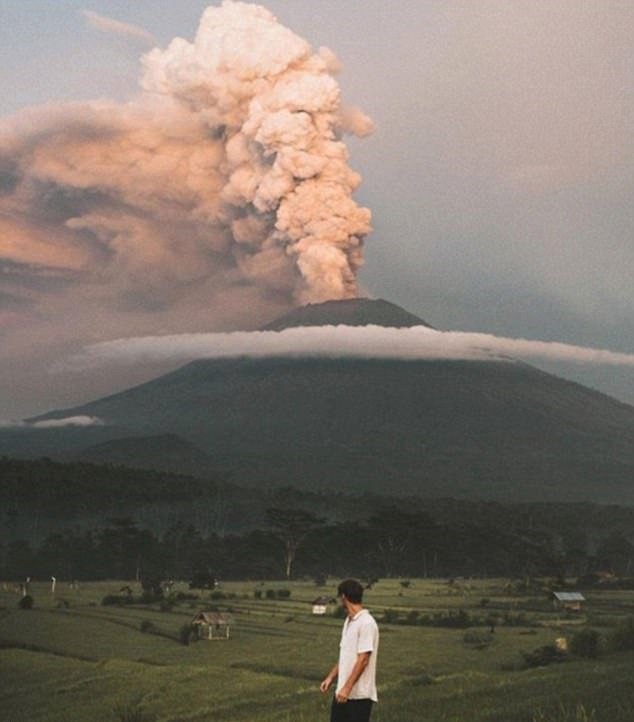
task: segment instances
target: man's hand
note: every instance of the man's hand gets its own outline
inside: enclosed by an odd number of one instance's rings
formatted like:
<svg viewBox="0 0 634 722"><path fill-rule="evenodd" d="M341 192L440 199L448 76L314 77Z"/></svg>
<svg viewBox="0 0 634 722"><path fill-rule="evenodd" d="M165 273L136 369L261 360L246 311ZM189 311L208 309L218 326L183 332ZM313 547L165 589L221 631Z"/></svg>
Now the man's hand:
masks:
<svg viewBox="0 0 634 722"><path fill-rule="evenodd" d="M350 689L346 684L336 695L336 701L341 704L347 703L350 693Z"/></svg>
<svg viewBox="0 0 634 722"><path fill-rule="evenodd" d="M328 676L321 682L320 686L320 690L322 693L326 693L330 688L333 682L333 679L329 676Z"/></svg>

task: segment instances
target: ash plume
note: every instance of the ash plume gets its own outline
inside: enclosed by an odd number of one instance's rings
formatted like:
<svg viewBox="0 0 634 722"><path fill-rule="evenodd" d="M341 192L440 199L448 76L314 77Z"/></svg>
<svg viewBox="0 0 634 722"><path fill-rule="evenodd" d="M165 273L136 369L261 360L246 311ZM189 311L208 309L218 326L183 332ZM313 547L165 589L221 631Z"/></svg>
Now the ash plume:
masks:
<svg viewBox="0 0 634 722"><path fill-rule="evenodd" d="M344 132L366 135L373 125L361 111L341 105L336 58L327 48L314 52L308 43L280 24L270 12L260 6L228 1L204 11L194 42L176 37L165 50L154 49L142 58L141 93L128 104L105 101L69 103L26 110L0 123L0 261L62 272L94 300L132 308L164 308L202 287L215 297L243 294L244 286L256 288L261 298L274 297L278 305L354 297L357 293L356 273L362 262L362 241L370 229L370 213L351 198L361 179L348 165L348 151L342 139Z"/></svg>

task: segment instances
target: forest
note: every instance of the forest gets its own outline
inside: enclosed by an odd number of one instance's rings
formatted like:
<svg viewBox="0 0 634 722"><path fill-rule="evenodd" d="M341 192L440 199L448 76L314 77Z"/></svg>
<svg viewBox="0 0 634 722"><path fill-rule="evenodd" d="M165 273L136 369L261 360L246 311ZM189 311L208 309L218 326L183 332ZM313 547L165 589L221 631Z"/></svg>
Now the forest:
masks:
<svg viewBox="0 0 634 722"><path fill-rule="evenodd" d="M106 465L2 458L0 462L0 502L4 515L0 545L0 577L10 580L61 578L69 580L136 579L152 578L190 580L198 573L221 579L281 579L352 575L366 578L463 576L525 578L533 575L592 579L592 574L622 580L632 575L634 512L632 508L579 503L524 504L453 499L428 499L302 492L286 487L264 489L239 486L230 483Z"/></svg>

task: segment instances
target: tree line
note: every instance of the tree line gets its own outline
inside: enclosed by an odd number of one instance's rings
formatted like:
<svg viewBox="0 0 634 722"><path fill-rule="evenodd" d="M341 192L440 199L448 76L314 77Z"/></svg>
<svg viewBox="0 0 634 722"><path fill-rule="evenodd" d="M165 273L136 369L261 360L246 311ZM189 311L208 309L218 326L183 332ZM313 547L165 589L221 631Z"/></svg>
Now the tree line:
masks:
<svg viewBox="0 0 634 722"><path fill-rule="evenodd" d="M204 534L193 525L179 522L160 535L128 518L112 518L96 529L64 528L50 534L36 547L23 539L3 543L0 547L0 577L6 580L39 579L77 580L165 578L190 581L196 574L207 574L222 579L273 579L351 575L368 578L483 576L525 577L530 576L581 576L600 571L611 571L618 575L631 575L634 546L623 533L610 532L590 548L562 544L560 534L517 518L502 526L474 517L447 525L425 512L407 510L388 504L363 520L329 521L297 507L272 507L266 510L264 526L239 534Z"/></svg>

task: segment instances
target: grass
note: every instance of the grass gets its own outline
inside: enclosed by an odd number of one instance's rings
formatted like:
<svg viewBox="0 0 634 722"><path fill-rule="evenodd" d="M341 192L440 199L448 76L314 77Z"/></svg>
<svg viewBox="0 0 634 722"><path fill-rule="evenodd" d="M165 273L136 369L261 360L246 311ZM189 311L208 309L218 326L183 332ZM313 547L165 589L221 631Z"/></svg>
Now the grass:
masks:
<svg viewBox="0 0 634 722"><path fill-rule="evenodd" d="M327 719L329 701L317 691L318 683L335 660L342 620L311 617L310 602L317 594L332 593L335 580L321 589L310 583L266 584L260 588L287 586L293 591L290 600L253 599L254 583L226 583L222 590L236 598L212 601L206 591L197 602L183 601L167 612L157 606L103 607L98 604L104 595L118 592L121 582L84 584L78 594L59 585L56 600L46 585L33 584L34 610L18 610L16 594L0 591L0 718L13 722L141 722L314 722ZM486 644L467 643L489 631L382 624L379 664L380 702L373 713L374 722L575 722L630 722L634 698L630 679L634 653L626 652L530 670L518 670L521 653L549 644L585 623L585 617L569 619L546 607L526 614L531 627L498 626ZM497 611L524 612L522 596L508 596L501 581L475 581L469 589L455 590L436 580L415 580L404 590L397 580L380 581L367 595L366 603L379 619L386 609L432 614L465 608L472 616ZM213 604L231 612L233 623L230 641L199 641L186 646L179 641L179 631L198 611ZM589 611L611 620L606 632L634 607L634 593L593 593ZM490 599L485 611L479 606L482 598ZM68 607L56 604L61 597L68 600Z"/></svg>

